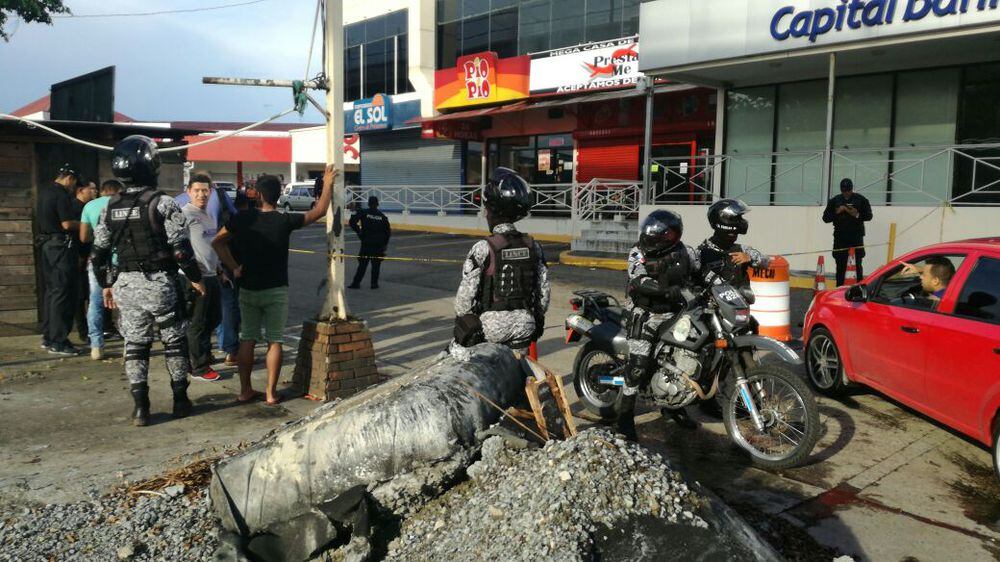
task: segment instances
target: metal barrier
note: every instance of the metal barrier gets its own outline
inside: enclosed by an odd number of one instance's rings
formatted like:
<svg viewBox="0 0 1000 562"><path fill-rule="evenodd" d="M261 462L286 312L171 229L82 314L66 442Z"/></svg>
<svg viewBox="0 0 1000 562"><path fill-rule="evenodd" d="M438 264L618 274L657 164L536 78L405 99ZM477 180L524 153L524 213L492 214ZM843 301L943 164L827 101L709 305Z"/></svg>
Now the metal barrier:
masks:
<svg viewBox="0 0 1000 562"><path fill-rule="evenodd" d="M576 197L573 204L575 217L580 221L592 221L607 220L617 218L636 218L642 201L642 188L641 183L634 181L602 179L596 178L575 190Z"/></svg>
<svg viewBox="0 0 1000 562"><path fill-rule="evenodd" d="M404 186L347 186L347 202L364 203L372 194L380 199L380 208L386 212L453 214L477 214L482 212L481 185ZM572 214L574 193L579 188L579 184L536 184L531 186L538 200L530 216L571 218Z"/></svg>
<svg viewBox="0 0 1000 562"><path fill-rule="evenodd" d="M791 152L737 153L653 159L654 169L652 183L644 201L651 204L705 204L715 200L714 185L718 179L724 196L740 198L751 204L792 205L823 205L828 195L824 182L824 171L829 160L832 192L840 178L851 177L857 190L877 205L937 205L945 202L956 205L1000 205L1000 143L941 146L844 149Z"/></svg>

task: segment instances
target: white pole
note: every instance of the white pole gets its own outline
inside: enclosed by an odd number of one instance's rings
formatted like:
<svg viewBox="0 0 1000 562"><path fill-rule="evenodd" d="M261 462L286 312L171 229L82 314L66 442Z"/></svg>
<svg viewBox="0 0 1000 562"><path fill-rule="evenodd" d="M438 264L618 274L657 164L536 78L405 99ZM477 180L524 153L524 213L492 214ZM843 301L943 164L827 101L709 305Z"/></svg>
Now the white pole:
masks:
<svg viewBox="0 0 1000 562"><path fill-rule="evenodd" d="M830 53L829 58L828 92L827 97L827 112L823 175L822 180L822 190L826 198L831 197L832 155L835 92L835 83L836 53ZM823 201L818 202L822 205Z"/></svg>
<svg viewBox="0 0 1000 562"><path fill-rule="evenodd" d="M339 257L329 257L329 278L327 298L320 319L331 320L336 317L342 320L348 318L344 292L345 265L343 256L345 250L343 229L345 188L342 143L344 133L343 110L343 15L342 2L337 0L325 0L325 72L327 79L326 107L328 114L326 133L327 163L332 164L340 171L334 185L332 201L326 217L326 228L329 254Z"/></svg>

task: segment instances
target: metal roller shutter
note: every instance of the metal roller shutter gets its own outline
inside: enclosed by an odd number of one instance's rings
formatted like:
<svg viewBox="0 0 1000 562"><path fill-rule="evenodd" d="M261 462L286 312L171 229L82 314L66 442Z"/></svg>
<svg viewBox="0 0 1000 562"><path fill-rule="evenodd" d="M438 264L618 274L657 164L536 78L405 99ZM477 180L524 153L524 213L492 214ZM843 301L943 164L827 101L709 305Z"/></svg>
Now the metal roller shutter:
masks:
<svg viewBox="0 0 1000 562"><path fill-rule="evenodd" d="M461 180L461 145L459 141L429 139L421 139L419 128L412 131L397 131L389 133L375 133L363 135L363 146L361 158L361 183L366 186L387 185L459 185Z"/></svg>
<svg viewBox="0 0 1000 562"><path fill-rule="evenodd" d="M577 181L583 183L587 182L594 178L630 180L639 180L639 144L623 139L609 139L595 141L580 141L578 146Z"/></svg>

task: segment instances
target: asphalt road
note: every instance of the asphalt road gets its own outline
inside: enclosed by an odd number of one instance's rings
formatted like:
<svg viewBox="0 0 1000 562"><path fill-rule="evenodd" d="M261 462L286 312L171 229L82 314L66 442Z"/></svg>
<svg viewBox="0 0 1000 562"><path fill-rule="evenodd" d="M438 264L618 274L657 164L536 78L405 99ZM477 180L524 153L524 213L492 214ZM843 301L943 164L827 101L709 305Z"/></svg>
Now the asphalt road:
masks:
<svg viewBox="0 0 1000 562"><path fill-rule="evenodd" d="M694 412L703 424L699 431L683 431L661 419L658 413L650 410L639 417L641 439L646 445L669 456L677 466L730 502L790 559L828 560L845 553L859 560L982 560L996 558L1000 550L1000 487L993 476L988 451L944 427L863 388L841 400L821 399L822 439L805 467L774 474L750 467L746 457L730 444L720 421ZM441 350L451 338L454 296L463 258L476 239L457 235L397 232L390 247L389 256L456 261L452 263L384 262L380 290L363 289L347 293L350 310L370 323L382 373L402 373ZM544 243L553 283L553 303L548 315L546 333L539 344L540 360L558 373L570 373L577 347L563 344L563 320L570 311L568 301L572 290L595 287L620 297L624 286L624 273L558 265L558 253L568 248L566 244ZM295 334L297 323L318 311L321 298L315 290L324 273L324 233L316 226L294 234L292 246L298 250L290 259L292 294L289 334ZM798 325L812 296L810 291L794 290L792 301L793 334L800 334ZM347 253L358 251L358 241L349 233ZM348 276L353 275L355 264L349 259Z"/></svg>

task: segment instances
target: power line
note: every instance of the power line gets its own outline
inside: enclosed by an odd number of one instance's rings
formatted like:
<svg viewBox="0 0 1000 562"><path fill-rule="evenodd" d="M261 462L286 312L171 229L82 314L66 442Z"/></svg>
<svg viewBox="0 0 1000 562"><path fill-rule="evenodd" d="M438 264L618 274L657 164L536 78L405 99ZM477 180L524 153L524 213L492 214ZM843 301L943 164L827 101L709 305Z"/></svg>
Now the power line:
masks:
<svg viewBox="0 0 1000 562"><path fill-rule="evenodd" d="M59 18L95 18L118 17L126 17L149 16L184 13L189 13L216 10L250 5L264 2L269 0L252 0L244 2L206 7L146 12L119 13L97 14L78 14L52 15L52 19Z"/></svg>

